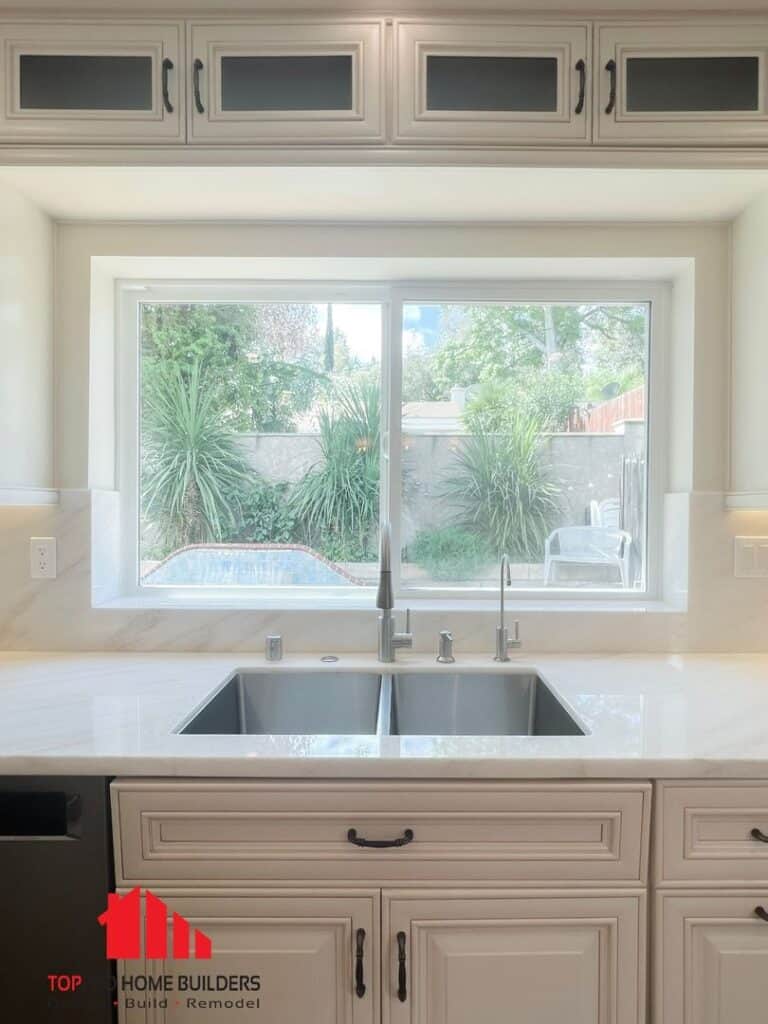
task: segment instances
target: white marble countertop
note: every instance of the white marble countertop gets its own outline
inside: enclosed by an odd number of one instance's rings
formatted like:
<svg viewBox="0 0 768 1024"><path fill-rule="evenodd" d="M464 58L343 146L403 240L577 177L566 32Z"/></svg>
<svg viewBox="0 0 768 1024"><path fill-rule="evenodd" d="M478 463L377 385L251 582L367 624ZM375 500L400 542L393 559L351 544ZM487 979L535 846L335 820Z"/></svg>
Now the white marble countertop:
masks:
<svg viewBox="0 0 768 1024"><path fill-rule="evenodd" d="M236 667L265 667L262 656L109 654L0 653L0 774L77 774L246 777L647 778L671 777L768 778L768 655L517 655L511 665L536 668L575 711L590 733L579 737L440 737L180 735L173 730ZM317 656L304 655L269 666L283 672L312 666L322 673L342 669L381 670L372 656L344 656L336 666L321 665ZM432 658L407 652L399 655L394 669L441 671ZM443 670L504 671L504 667L472 655Z"/></svg>

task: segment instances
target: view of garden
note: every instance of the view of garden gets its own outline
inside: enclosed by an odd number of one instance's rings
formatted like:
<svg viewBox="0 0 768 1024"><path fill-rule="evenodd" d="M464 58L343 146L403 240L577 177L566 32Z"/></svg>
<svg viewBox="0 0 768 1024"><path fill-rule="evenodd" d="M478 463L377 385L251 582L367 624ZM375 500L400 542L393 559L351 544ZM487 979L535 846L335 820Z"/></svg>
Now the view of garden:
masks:
<svg viewBox="0 0 768 1024"><path fill-rule="evenodd" d="M406 304L403 317L401 531L404 585L418 587L486 587L495 583L499 554L509 553L518 585L633 586L642 579L645 505L645 391L648 338L648 304L424 304ZM374 303L142 303L141 312L141 574L144 584L355 585L375 578L382 464L380 457L382 308ZM589 528L576 545L570 527Z"/></svg>

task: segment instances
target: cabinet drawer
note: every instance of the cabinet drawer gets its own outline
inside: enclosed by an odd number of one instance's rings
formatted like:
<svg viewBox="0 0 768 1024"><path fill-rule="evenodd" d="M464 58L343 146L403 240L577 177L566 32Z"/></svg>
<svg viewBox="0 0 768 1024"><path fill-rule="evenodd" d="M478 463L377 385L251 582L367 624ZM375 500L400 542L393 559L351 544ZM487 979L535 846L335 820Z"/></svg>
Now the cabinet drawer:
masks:
<svg viewBox="0 0 768 1024"><path fill-rule="evenodd" d="M659 799L657 807L656 877L663 882L677 883L689 881L701 884L709 881L734 885L768 881L768 843L752 836L752 830L757 829L768 838L768 784L747 782L714 784L664 782L659 784Z"/></svg>
<svg viewBox="0 0 768 1024"><path fill-rule="evenodd" d="M592 882L641 883L645 880L650 794L649 784L616 785L469 783L293 783L164 781L140 782L117 780L112 786L118 885L167 881L240 883L305 880L380 884L391 881L560 882L570 884ZM397 847L363 847L350 842L350 829L358 841L381 843L401 839Z"/></svg>

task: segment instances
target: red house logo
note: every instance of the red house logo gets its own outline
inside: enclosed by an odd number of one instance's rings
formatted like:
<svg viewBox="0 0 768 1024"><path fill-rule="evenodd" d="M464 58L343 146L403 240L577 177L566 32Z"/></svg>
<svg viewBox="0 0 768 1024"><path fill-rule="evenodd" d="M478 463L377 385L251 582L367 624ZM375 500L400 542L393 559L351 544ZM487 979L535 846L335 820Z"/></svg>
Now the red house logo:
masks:
<svg viewBox="0 0 768 1024"><path fill-rule="evenodd" d="M106 955L108 959L141 959L141 890L137 887L125 896L112 893L108 894L108 908L98 918L98 922L106 927ZM169 953L168 906L147 889L145 895L144 957L148 959L168 959ZM171 913L172 959L186 959L209 960L212 955L212 946L210 938L198 929L192 930L188 921L176 912Z"/></svg>

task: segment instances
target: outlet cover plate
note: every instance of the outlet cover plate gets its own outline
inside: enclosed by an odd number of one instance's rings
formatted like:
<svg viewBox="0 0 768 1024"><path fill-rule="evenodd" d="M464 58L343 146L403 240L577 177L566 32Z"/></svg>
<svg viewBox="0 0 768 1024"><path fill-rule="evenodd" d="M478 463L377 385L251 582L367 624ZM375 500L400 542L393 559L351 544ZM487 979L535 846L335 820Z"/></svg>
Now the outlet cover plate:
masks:
<svg viewBox="0 0 768 1024"><path fill-rule="evenodd" d="M57 545L56 538L50 537L42 538L33 536L30 540L30 578L35 579L55 579L57 575Z"/></svg>
<svg viewBox="0 0 768 1024"><path fill-rule="evenodd" d="M738 578L768 578L768 537L735 537L734 542L734 576Z"/></svg>

